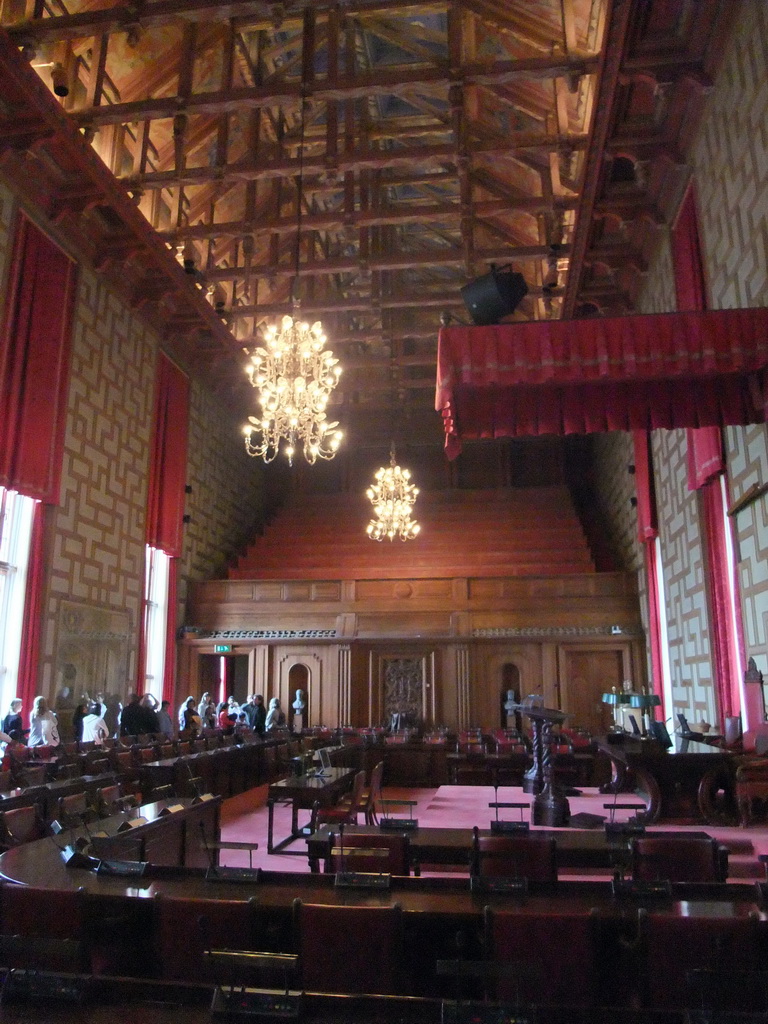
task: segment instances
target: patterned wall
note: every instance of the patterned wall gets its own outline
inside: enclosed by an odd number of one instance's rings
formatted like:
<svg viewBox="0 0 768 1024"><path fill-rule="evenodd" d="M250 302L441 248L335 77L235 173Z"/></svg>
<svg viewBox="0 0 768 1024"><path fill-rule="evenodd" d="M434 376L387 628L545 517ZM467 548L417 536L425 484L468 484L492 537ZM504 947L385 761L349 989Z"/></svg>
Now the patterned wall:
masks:
<svg viewBox="0 0 768 1024"><path fill-rule="evenodd" d="M235 421L222 410L222 402L204 390L198 382L192 386L191 403L192 412L189 441L188 480L193 490L187 500L186 511L192 518L185 531L185 549L181 573L184 579L194 581L224 577L227 567L252 538L264 512L264 463L246 454L242 438L242 424Z"/></svg>
<svg viewBox="0 0 768 1024"><path fill-rule="evenodd" d="M92 658L90 662L107 665L100 679L77 678L75 691L98 686L124 693L133 685L144 581L145 512L155 368L159 338L89 266L79 266L60 505L48 511L49 544L40 673L40 691L51 697L59 692L72 665L71 648L79 628L72 617L89 622L121 623L120 628L79 630L82 642L120 648L121 657ZM178 620L182 621L187 580L221 575L228 561L252 535L263 510L263 469L244 453L239 428L222 409L223 400L214 398L199 381L193 381L190 416L190 449L188 479L192 487L186 510L190 515L181 563ZM0 283L6 274L12 214L17 207L12 192L0 185Z"/></svg>
<svg viewBox="0 0 768 1024"><path fill-rule="evenodd" d="M128 678L135 675L136 638L143 590L145 509L157 340L91 269L81 266L75 316L67 426L65 438L60 506L52 514L53 548L50 554L43 665L43 692L51 693L60 690L63 664L57 657L62 600L74 601L86 607L115 609L127 613L132 640L129 644ZM128 686L127 680L82 680L85 686Z"/></svg>
<svg viewBox="0 0 768 1024"><path fill-rule="evenodd" d="M697 190L711 306L719 308L763 305L768 299L768 270L766 260L768 193L768 87L768 9L762 0L745 0L740 18L723 59L723 65L708 100L704 120L689 157ZM693 718L715 721L710 645L697 500L686 487L684 432L655 432L653 441L673 697L675 707ZM763 671L768 671L766 627L768 620L768 537L762 500L740 513L736 520L747 654L755 655ZM733 428L726 432L731 494L735 500L753 483L768 481L765 428ZM672 267L667 233L663 230L641 299L642 312L659 312L675 308Z"/></svg>
<svg viewBox="0 0 768 1024"><path fill-rule="evenodd" d="M705 719L711 723L718 722L715 709L706 593L704 583L703 552L699 528L698 495L687 488L686 436L684 431L654 431L652 443L656 478L660 546L664 571L665 605L674 712L683 711L693 723Z"/></svg>
<svg viewBox="0 0 768 1024"><path fill-rule="evenodd" d="M685 431L654 431L652 438L652 454L654 466L659 530L659 539L664 585L663 604L668 636L668 650L673 708L668 710L668 719L681 710L692 723L704 719L712 723L716 722L713 693L706 591L704 585L702 540L700 535L697 496L687 489L687 444ZM641 311L645 313L665 312L677 308L668 228L659 232L659 244L640 299ZM643 595L647 605L647 593L644 580ZM647 621L647 607L643 607L644 621Z"/></svg>

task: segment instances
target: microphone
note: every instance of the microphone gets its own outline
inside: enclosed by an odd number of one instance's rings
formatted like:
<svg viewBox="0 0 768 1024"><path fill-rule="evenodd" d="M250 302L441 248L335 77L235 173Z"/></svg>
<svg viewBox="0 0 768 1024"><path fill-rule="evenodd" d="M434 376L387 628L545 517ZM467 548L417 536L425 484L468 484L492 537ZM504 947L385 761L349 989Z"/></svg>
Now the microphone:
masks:
<svg viewBox="0 0 768 1024"><path fill-rule="evenodd" d="M81 837L73 844L59 845L55 837L65 830L60 821L54 820L50 825L51 830L48 837L56 848L64 862L66 867L93 870L98 868L100 861L88 855L84 852L89 846L88 842Z"/></svg>

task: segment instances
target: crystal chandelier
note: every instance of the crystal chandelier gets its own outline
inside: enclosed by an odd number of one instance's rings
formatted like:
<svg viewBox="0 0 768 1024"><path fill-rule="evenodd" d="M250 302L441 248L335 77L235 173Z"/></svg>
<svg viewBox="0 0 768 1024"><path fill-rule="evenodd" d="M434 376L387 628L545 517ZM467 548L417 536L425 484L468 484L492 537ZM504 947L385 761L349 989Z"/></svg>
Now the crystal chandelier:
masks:
<svg viewBox="0 0 768 1024"><path fill-rule="evenodd" d="M285 452L291 465L295 453L300 446L308 463L314 464L318 458L328 460L334 457L343 436L336 422L328 422L325 411L329 396L338 382L341 370L331 351L324 349L326 339L319 321L310 326L287 315L282 318L281 327L271 326L264 333L265 346L256 349L246 370L253 387L257 389L261 406L261 417L250 416L244 431L246 449L249 455L261 457L268 463L276 457L281 441L285 441Z"/></svg>
<svg viewBox="0 0 768 1024"><path fill-rule="evenodd" d="M419 491L410 481L410 471L396 464L394 446L390 453L390 465L379 469L376 473L373 485L369 487L366 493L374 508L376 518L371 520L367 528L367 535L378 542L386 538L392 541L397 536L404 541L415 538L421 529L417 521L411 518L411 512Z"/></svg>
<svg viewBox="0 0 768 1024"><path fill-rule="evenodd" d="M325 349L326 337L319 321L311 325L298 319L300 304L297 292L300 265L303 200L303 179L306 100L303 81L300 114L299 169L297 185L297 219L294 272L291 293L295 317L285 315L278 327L273 325L264 330L264 347L256 348L246 369L252 386L257 389L261 410L261 416L249 416L244 431L246 451L249 455L262 458L268 463L274 460L282 443L290 466L299 447L308 463L314 464L317 459L329 460L334 457L342 438L337 422L328 422L325 412L329 397L339 380L341 369L331 351Z"/></svg>

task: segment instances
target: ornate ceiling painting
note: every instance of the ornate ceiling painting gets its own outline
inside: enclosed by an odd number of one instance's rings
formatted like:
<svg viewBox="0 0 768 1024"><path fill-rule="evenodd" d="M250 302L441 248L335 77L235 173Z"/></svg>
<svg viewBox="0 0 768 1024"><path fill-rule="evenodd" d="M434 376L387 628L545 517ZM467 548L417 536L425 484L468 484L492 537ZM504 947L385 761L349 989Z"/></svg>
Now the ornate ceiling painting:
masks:
<svg viewBox="0 0 768 1024"><path fill-rule="evenodd" d="M182 345L187 365L204 369L224 395L249 399L243 350L255 344L260 326L291 311L291 283L297 269L302 316L322 319L331 347L345 368L330 409L350 437L384 440L395 402L407 421L440 424L434 410L436 343L441 319L469 320L459 289L497 266L522 272L529 290L508 321L631 313L659 227L669 220L687 178L684 155L712 77L731 4L713 0L352 0L305 4L202 0L127 0L117 3L70 0L3 0L1 20L8 34L0 59L0 148L5 170L23 181L39 163L62 228L76 219L99 268L121 280ZM56 145L57 128L20 143L18 82L32 66L54 102L102 161L120 187L73 204L74 183L86 174L72 145ZM190 274L163 271L159 286L157 240ZM153 244L134 225L129 205L141 213L156 235ZM65 87L53 93L53 70ZM12 80L5 74L19 55Z"/></svg>

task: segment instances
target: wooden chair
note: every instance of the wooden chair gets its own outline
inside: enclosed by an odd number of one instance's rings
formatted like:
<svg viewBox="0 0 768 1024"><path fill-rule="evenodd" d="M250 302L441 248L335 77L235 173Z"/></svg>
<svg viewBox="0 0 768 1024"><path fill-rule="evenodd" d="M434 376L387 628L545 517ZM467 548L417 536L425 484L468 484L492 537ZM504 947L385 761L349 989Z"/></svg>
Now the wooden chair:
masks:
<svg viewBox="0 0 768 1024"><path fill-rule="evenodd" d="M295 900L294 908L302 985L305 991L350 994L394 994L403 991L401 974L403 961L401 907L397 904L383 907L318 905Z"/></svg>
<svg viewBox="0 0 768 1024"><path fill-rule="evenodd" d="M120 783L115 785L99 788L96 792L96 808L100 817L106 817L139 805L140 799L135 793L124 794Z"/></svg>
<svg viewBox="0 0 768 1024"><path fill-rule="evenodd" d="M87 970L87 955L82 939L82 891L74 889L61 890L3 883L0 889L0 955L3 967L40 971L78 973Z"/></svg>
<svg viewBox="0 0 768 1024"><path fill-rule="evenodd" d="M61 824L68 828L75 827L92 818L94 813L88 802L87 793L83 792L73 793L60 798L57 805L57 814Z"/></svg>
<svg viewBox="0 0 768 1024"><path fill-rule="evenodd" d="M254 949L255 913L255 901L221 900L158 896L155 899L155 919L156 955L160 977L164 980L216 983L213 967L205 955L206 948Z"/></svg>
<svg viewBox="0 0 768 1024"><path fill-rule="evenodd" d="M360 834L331 832L329 838L328 856L325 861L324 869L326 873L342 871L373 873L388 873L394 875L410 875L410 847L409 836L404 833Z"/></svg>
<svg viewBox="0 0 768 1024"><path fill-rule="evenodd" d="M723 882L727 879L728 850L714 839L681 835L657 835L648 834L632 839L630 858L632 877L640 881L666 880L680 882Z"/></svg>
<svg viewBox="0 0 768 1024"><path fill-rule="evenodd" d="M496 910L486 906L484 914L486 957L503 968L495 982L495 998L517 1004L588 1006L599 1002L596 914L590 910L570 911L556 909L546 913L527 912L523 910Z"/></svg>
<svg viewBox="0 0 768 1024"><path fill-rule="evenodd" d="M332 807L321 807L316 804L312 811L311 827L314 832L320 825L327 824L335 825L344 824L357 824L358 815L364 810L363 799L366 778L365 771L360 771L355 776L351 793Z"/></svg>
<svg viewBox="0 0 768 1024"><path fill-rule="evenodd" d="M47 779L47 769L45 765L34 765L30 762L26 762L21 770L20 777L20 785L24 788L28 788L45 785Z"/></svg>
<svg viewBox="0 0 768 1024"><path fill-rule="evenodd" d="M737 1009L739 995L729 983L729 975L746 971L757 971L764 966L764 952L761 940L759 914L755 911L741 917L721 916L713 917L655 913L642 909L638 913L638 930L641 960L640 974L641 986L640 999L645 1007L657 1009L678 1009L694 1005L692 999L698 994L694 972L711 972L719 977L721 985L727 985L732 1002L728 1009Z"/></svg>
<svg viewBox="0 0 768 1024"><path fill-rule="evenodd" d="M520 834L481 836L476 826L473 831L472 862L472 873L478 876L524 878L534 881L555 882L557 878L556 843L554 837L539 834L535 831Z"/></svg>
<svg viewBox="0 0 768 1024"><path fill-rule="evenodd" d="M42 838L47 832L37 804L27 806L11 809L0 813L0 826L2 826L4 844L9 847L16 846Z"/></svg>
<svg viewBox="0 0 768 1024"><path fill-rule="evenodd" d="M382 785L384 766L384 761L379 761L372 770L368 787L364 790L363 797L365 823L369 825L378 824L378 809L382 800Z"/></svg>

